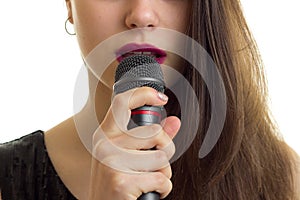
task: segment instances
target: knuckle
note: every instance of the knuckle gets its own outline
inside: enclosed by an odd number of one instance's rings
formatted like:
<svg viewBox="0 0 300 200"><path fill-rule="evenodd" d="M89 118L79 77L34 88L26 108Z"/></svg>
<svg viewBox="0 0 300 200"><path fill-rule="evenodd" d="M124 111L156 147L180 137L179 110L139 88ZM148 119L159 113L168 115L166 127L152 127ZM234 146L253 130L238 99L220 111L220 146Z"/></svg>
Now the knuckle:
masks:
<svg viewBox="0 0 300 200"><path fill-rule="evenodd" d="M157 172L159 173L154 174L154 177L153 177L156 183L156 184L161 185L163 185L166 181L167 179L164 174Z"/></svg>
<svg viewBox="0 0 300 200"><path fill-rule="evenodd" d="M173 141L171 141L168 145L166 152L167 156L169 159L175 154L176 150L176 149L175 145Z"/></svg>
<svg viewBox="0 0 300 200"><path fill-rule="evenodd" d="M166 156L165 157L165 152L160 150L157 150L154 155L155 155L155 159L157 160L161 160L165 158Z"/></svg>
<svg viewBox="0 0 300 200"><path fill-rule="evenodd" d="M170 164L169 165L160 170L159 172L163 173L165 176L166 177L169 179L171 179L172 175L172 170Z"/></svg>
<svg viewBox="0 0 300 200"><path fill-rule="evenodd" d="M172 176L172 170L170 166L170 164L166 169L164 175L165 173L165 176L169 178L170 180Z"/></svg>
<svg viewBox="0 0 300 200"><path fill-rule="evenodd" d="M168 179L167 184L167 191L165 197L170 193L173 187L173 185L170 179L169 181Z"/></svg>
<svg viewBox="0 0 300 200"><path fill-rule="evenodd" d="M135 96L138 97L136 96L143 97L140 99L144 101L144 103L150 100L150 101L152 100L153 101L154 96L155 98L155 94L157 91L153 88L145 86L137 88L133 91L133 95L131 96Z"/></svg>
<svg viewBox="0 0 300 200"><path fill-rule="evenodd" d="M112 107L119 106L117 107L123 106L121 107L126 106L125 100L123 99L125 99L123 94L125 93L119 93L121 94L117 94L113 99L112 103Z"/></svg>
<svg viewBox="0 0 300 200"><path fill-rule="evenodd" d="M144 93L144 92L148 92L151 93L156 91L154 88L146 86L142 86L144 87L140 87L139 90Z"/></svg>
<svg viewBox="0 0 300 200"><path fill-rule="evenodd" d="M164 188L161 192L161 198L163 199L167 197L167 196L171 191L173 187L173 186L172 182L168 179L168 180L164 186Z"/></svg>
<svg viewBox="0 0 300 200"><path fill-rule="evenodd" d="M155 153L155 159L161 161L168 161L167 157L165 152L161 150L157 150Z"/></svg>
<svg viewBox="0 0 300 200"><path fill-rule="evenodd" d="M175 153L176 152L176 148L174 142L173 143L172 139L168 138L164 141L164 143L160 145L158 149L164 152L168 160L172 158L172 157ZM161 141L163 140L158 140Z"/></svg>
<svg viewBox="0 0 300 200"><path fill-rule="evenodd" d="M121 174L118 173L118 174L114 176L113 181L114 186L113 189L115 193L120 194L118 193L122 193L127 190L128 184L128 179L125 175Z"/></svg>

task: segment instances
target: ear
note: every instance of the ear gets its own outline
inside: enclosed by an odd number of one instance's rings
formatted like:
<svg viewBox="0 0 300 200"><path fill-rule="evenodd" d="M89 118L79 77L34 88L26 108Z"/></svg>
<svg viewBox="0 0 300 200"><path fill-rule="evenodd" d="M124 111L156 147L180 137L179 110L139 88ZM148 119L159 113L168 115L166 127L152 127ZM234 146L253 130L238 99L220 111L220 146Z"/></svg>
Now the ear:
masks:
<svg viewBox="0 0 300 200"><path fill-rule="evenodd" d="M65 0L66 2L66 4L68 12L68 18L71 24L72 23L73 25L73 20L72 9L71 0Z"/></svg>

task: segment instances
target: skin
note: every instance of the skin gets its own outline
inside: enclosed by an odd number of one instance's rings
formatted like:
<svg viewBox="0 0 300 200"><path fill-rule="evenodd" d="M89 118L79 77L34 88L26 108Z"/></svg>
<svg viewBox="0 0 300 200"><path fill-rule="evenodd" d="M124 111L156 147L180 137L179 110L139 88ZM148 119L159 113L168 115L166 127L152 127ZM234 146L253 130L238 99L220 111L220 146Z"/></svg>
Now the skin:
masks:
<svg viewBox="0 0 300 200"><path fill-rule="evenodd" d="M116 199L136 200L144 192L156 191L160 193L162 198L166 197L172 188L171 177L171 169L169 165L161 169L148 173L135 174L125 173L108 167L100 162L87 151L79 139L73 118L73 116L49 130L45 134L45 141L49 156L60 178L73 195L79 199ZM81 51L84 57L97 45L109 37L120 32L137 28L144 28L147 32L158 27L171 29L185 33L187 28L189 4L189 0L66 0L70 21L74 26ZM95 106L100 127L111 140L121 148L139 153L143 150L156 146L157 150L152 153L158 160L166 159L170 152L165 152L164 147L172 143L172 139L180 129L180 120L175 117L168 117L156 137L143 141L133 141L117 126L112 114L112 108L128 110L144 105L165 105L168 101L162 97L152 88L143 87L131 90L128 98L122 93L113 98L118 104L111 102L112 89L106 85L111 85L113 81L113 72L117 64L116 60L99 81L89 72L89 85L97 84L95 99L90 96L83 110L76 115L80 119L89 118ZM178 60L173 55L168 54L166 61L170 66L175 65ZM101 145L95 145L93 151L97 154L101 153ZM97 138L93 140L94 144L98 144ZM95 135L100 135L96 130ZM124 103L127 98L128 104Z"/></svg>
<svg viewBox="0 0 300 200"><path fill-rule="evenodd" d="M69 190L79 199L136 199L143 192L152 191L156 190L162 194L162 197L166 196L171 188L171 184L168 180L171 175L171 172L169 167L154 173L146 173L138 176L130 175L116 171L100 163L89 154L84 147L78 137L72 116L71 117L45 133L45 140L48 152L55 168L61 179ZM129 29L146 27L150 28L161 27L168 28L184 32L186 28L187 14L187 1L177 0L70 0L66 0L70 22L74 24L82 54L85 56L100 42L112 35ZM85 118L89 116L91 112L91 107L101 100L101 105L96 105L97 109L97 116L102 128L107 132L115 136L114 140L119 146L127 144L124 148L140 150L142 148L146 149L156 144L163 145L168 142L167 136L171 138L176 134L180 124L179 120L175 118L168 118L163 129L156 138L138 147L131 143L127 143L128 140L116 126L111 116L111 89L104 85L110 85L112 78L111 73L107 73L106 77L102 80L110 84L98 83L95 77L90 74L89 78L90 84L98 84L96 96L96 99L90 98L83 111L78 114L80 118ZM149 88L138 88L131 97L131 104L127 106L134 108L144 103L155 105L164 105L166 102L157 97L157 93ZM174 64L174 59L168 55L167 61L170 65ZM160 142L165 139L167 142ZM122 95L118 97L122 100ZM159 184L159 188L154 187Z"/></svg>

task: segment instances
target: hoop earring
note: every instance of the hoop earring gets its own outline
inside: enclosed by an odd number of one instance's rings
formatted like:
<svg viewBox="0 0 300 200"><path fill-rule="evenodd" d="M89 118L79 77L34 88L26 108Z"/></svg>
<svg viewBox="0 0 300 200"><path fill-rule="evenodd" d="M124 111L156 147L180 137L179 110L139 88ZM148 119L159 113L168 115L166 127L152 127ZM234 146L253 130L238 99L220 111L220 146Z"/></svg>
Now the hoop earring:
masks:
<svg viewBox="0 0 300 200"><path fill-rule="evenodd" d="M70 20L71 17L68 17L65 22L65 30L67 33L68 34L74 36L72 35L76 35L76 32L72 33L68 31L67 25L69 20Z"/></svg>

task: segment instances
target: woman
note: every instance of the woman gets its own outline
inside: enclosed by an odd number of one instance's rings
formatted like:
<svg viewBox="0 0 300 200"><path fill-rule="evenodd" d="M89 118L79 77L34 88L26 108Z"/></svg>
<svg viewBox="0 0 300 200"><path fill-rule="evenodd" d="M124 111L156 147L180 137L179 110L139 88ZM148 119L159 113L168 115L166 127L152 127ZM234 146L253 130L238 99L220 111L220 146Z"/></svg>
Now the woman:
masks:
<svg viewBox="0 0 300 200"><path fill-rule="evenodd" d="M220 138L210 153L200 160L197 153L204 140L211 116L211 105L209 92L197 70L188 64L182 71L177 64L185 62L175 57L171 53L167 53L165 62L179 70L191 84L199 100L199 128L195 139L186 152L172 164L151 172L143 172L131 169L130 173L112 168L100 158L104 150L99 138L102 130L114 144L121 148L139 153L156 146L156 150L148 151L158 162L164 162L175 151L167 152L165 147L172 144L172 140L180 129L180 112L177 105L172 105L174 98L170 92L166 91L168 97L148 87L136 88L117 95L111 102L113 78L113 73L118 63L116 59L99 79L89 70L90 96L84 108L72 118L68 119L45 133L40 131L15 141L1 145L0 151L1 159L0 171L1 175L0 189L3 199L136 199L143 193L154 191L160 193L161 198L174 199L300 199L297 189L298 171L297 155L280 139L275 125L270 116L266 101L266 89L261 61L254 41L248 29L241 11L239 1L235 0L222 1L214 0L175 0L169 1L155 0L94 1L66 0L69 21L73 23L83 57L86 58L97 45L110 37L123 31L141 28L149 31L158 27L165 28L185 33L201 44L211 56L217 67L223 80L226 93L226 119ZM159 130L156 136L147 140L139 141L133 140L122 132L114 117L114 109L133 109L146 104L161 106L166 105L166 109L178 117L170 116L165 120L161 130L152 126L153 130ZM95 131L93 139L93 157L83 144L76 122L85 121L95 109L100 126ZM149 127L140 127L140 132L149 132ZM98 85L93 94L92 85Z"/></svg>

